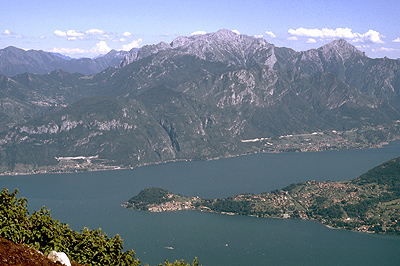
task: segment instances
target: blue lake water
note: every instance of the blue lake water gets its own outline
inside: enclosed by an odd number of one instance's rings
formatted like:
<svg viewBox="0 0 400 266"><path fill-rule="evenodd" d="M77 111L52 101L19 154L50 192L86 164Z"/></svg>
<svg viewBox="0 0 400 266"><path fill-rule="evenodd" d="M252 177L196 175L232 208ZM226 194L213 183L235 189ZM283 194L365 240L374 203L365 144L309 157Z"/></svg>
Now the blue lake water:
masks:
<svg viewBox="0 0 400 266"><path fill-rule="evenodd" d="M365 234L340 230L332 230L314 221L269 219L240 216L230 216L190 211L159 213L149 213L124 209L119 205L146 187L163 187L175 193L206 198L217 198L235 195L244 192L259 193L285 187L290 184L310 180L349 180L390 159L400 156L400 140L378 149L329 151L310 153L258 154L204 162L180 162L148 166L130 170L109 171L73 174L52 174L0 177L0 187L6 187L10 190L18 188L21 196L28 198L28 206L31 211L40 209L44 205L50 209L53 217L71 225L72 229L79 230L85 226L94 229L101 228L110 235L120 234L124 241L124 249L133 249L140 260L151 265L157 265L167 259L171 261L182 258L190 262L197 256L203 266L248 265L400 265L400 237Z"/></svg>

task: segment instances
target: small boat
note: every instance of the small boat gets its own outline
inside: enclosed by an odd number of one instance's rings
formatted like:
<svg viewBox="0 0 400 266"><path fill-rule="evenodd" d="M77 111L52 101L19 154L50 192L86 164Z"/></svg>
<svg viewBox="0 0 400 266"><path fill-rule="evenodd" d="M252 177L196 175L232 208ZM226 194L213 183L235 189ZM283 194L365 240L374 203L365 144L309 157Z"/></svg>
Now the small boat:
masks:
<svg viewBox="0 0 400 266"><path fill-rule="evenodd" d="M171 250L175 249L173 247L169 246L168 247L164 247Z"/></svg>

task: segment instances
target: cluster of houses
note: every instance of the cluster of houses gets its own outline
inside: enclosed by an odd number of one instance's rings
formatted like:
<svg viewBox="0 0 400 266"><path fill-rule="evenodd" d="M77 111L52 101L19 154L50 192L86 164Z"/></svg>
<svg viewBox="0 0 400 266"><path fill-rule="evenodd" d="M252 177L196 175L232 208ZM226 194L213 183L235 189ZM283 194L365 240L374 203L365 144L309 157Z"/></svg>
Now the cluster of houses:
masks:
<svg viewBox="0 0 400 266"><path fill-rule="evenodd" d="M194 208L191 203L190 201L183 202L175 201L171 201L157 205L155 205L148 207L148 211L151 212L159 212L174 211L189 210L193 210Z"/></svg>

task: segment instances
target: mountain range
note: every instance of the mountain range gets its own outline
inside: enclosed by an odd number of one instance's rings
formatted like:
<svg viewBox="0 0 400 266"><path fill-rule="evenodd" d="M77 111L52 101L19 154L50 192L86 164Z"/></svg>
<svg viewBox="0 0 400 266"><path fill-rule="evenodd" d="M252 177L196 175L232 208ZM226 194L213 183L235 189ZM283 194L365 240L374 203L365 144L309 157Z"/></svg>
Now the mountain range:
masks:
<svg viewBox="0 0 400 266"><path fill-rule="evenodd" d="M22 49L10 46L0 50L0 74L7 76L14 76L19 74L28 73L46 74L52 71L60 69L72 73L81 73L87 75L95 74L111 66L117 66L128 52L112 50L106 54L93 59L87 58L75 59L56 53L47 52L43 51L31 50L26 51Z"/></svg>
<svg viewBox="0 0 400 266"><path fill-rule="evenodd" d="M400 108L400 61L386 58L373 60L344 40L335 40L317 49L300 52L287 48L274 46L263 39L237 34L227 29L213 33L177 38L169 44L161 43L130 51L117 63L95 74L73 73L60 69L44 74L25 73L12 76L0 76L0 172L7 173L45 171L74 171L130 167L179 160L210 159L259 152L300 151L368 147L399 138Z"/></svg>

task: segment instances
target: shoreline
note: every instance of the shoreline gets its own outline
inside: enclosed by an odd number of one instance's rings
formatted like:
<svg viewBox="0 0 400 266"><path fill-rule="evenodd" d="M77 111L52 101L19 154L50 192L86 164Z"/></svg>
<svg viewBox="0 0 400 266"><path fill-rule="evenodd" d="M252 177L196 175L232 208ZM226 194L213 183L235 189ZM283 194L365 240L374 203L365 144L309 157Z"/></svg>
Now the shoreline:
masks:
<svg viewBox="0 0 400 266"><path fill-rule="evenodd" d="M124 170L130 170L146 166L162 164L178 162L203 161L212 161L221 159L225 159L257 154L275 154L295 152L298 153L312 153L328 151L352 150L379 149L390 144L390 143L400 140L400 137L392 140L374 145L370 145L365 147L359 148L352 147L340 149L335 148L329 149L320 150L296 151L258 151L242 153L236 155L232 154L225 156L219 156L210 158L200 159L176 159L172 160L162 161L151 163L145 163L132 167L133 166L114 165L106 167L102 165L97 168L95 164L91 163L87 165L92 165L93 169L84 169L85 165L74 168L71 168L71 170L61 171L50 171L43 169L32 170L35 172L10 172L0 173L0 177L3 176L22 176L26 175L49 174L69 174L91 172L107 171Z"/></svg>
<svg viewBox="0 0 400 266"><path fill-rule="evenodd" d="M315 222L320 224L332 230L342 230L347 231L364 234L377 235L382 235L389 236L400 237L399 235L393 234L382 233L378 233L374 231L358 230L353 230L339 227L335 227L328 225L323 222L316 219L303 218L299 218L287 217L289 218L281 217L276 217L272 216L268 217L264 217L253 215L244 215L236 213L223 212L219 212L210 210L200 209L185 209L177 210L157 211L141 210L135 209L126 205L121 203L121 207L131 210L136 211L143 211L147 212L152 213L171 212L169 213L176 212L189 211L209 213L222 215L229 216L243 216L255 218L260 219L269 219L288 220L286 219L295 220L301 220L311 222Z"/></svg>

